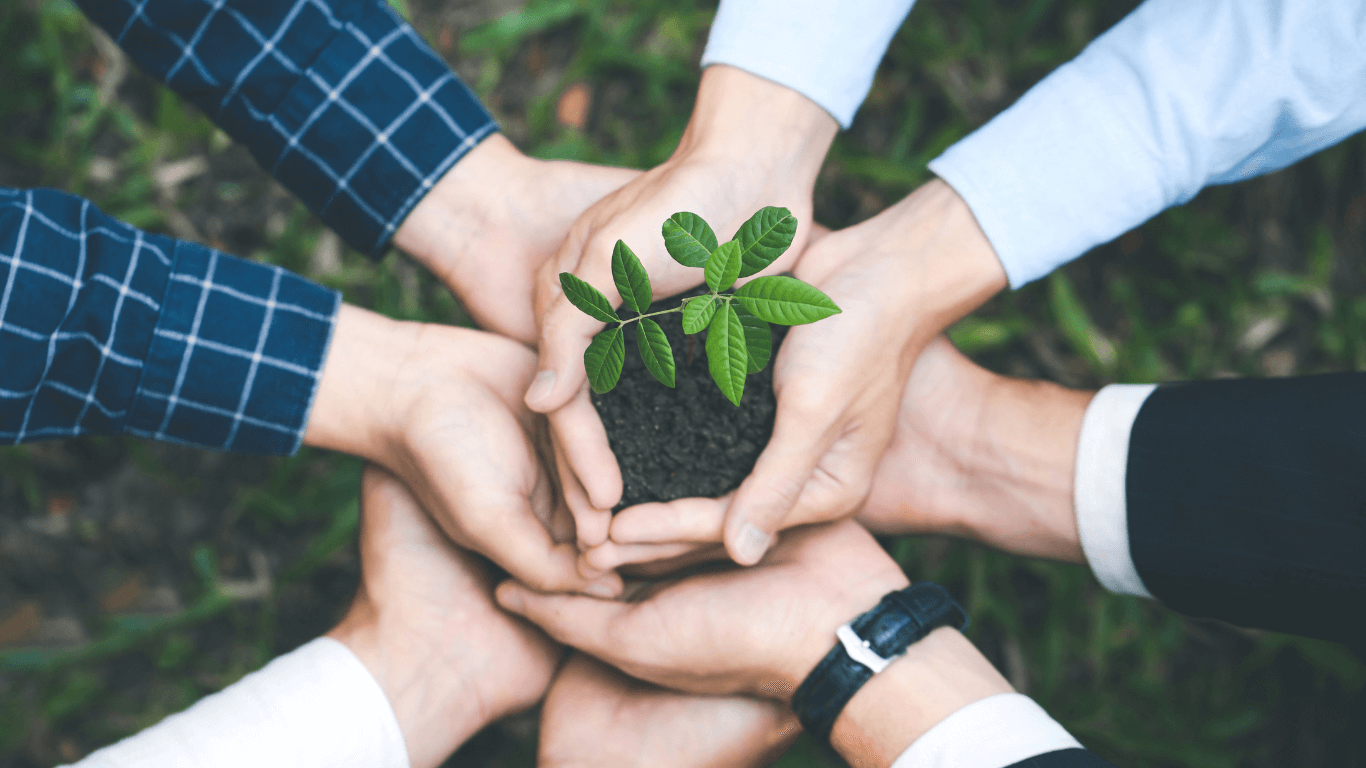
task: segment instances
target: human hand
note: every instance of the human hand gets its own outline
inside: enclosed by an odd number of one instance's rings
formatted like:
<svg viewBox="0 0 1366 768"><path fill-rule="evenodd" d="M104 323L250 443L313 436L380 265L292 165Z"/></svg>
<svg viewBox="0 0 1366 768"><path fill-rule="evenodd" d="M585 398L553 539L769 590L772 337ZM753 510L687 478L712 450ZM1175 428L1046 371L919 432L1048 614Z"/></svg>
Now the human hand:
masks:
<svg viewBox="0 0 1366 768"><path fill-rule="evenodd" d="M721 535L732 558L743 565L757 562L781 528L850 516L867 497L878 464L892 436L907 380L924 346L947 326L1006 285L1004 270L964 201L947 185L935 180L875 218L825 237L808 248L796 266L796 276L819 287L844 310L841 314L790 331L774 361L774 384L778 403L772 438L751 474L733 494L718 500L692 499L624 511L611 524L611 540L620 545L715 540L715 521L724 514ZM601 565L601 559L588 558L588 565Z"/></svg>
<svg viewBox="0 0 1366 768"><path fill-rule="evenodd" d="M633 679L581 653L573 653L553 682L542 709L538 765L544 768L631 768L645 764L656 768L746 768L771 765L802 731L793 713L774 701L742 697L704 696L674 692Z"/></svg>
<svg viewBox="0 0 1366 768"><path fill-rule="evenodd" d="M917 360L902 393L891 442L879 462L867 498L857 513L858 522L878 534L943 534L969 538L1014 554L1083 563L1072 496L1077 440L1086 407L1094 393L1070 390L1051 383L1003 377L975 365L941 335L930 342ZM636 506L621 512L613 519L610 541L583 554L591 568L607 570L701 551L722 540L725 505L702 499Z"/></svg>
<svg viewBox="0 0 1366 768"><path fill-rule="evenodd" d="M789 703L796 688L836 643L835 629L875 606L886 593L907 586L907 577L864 529L850 520L786 531L762 562L752 567L696 575L662 587L635 603L568 595L543 595L511 580L499 585L495 594L500 605L541 625L551 636L619 668L634 677L692 693L719 695L754 694ZM910 646L905 654L859 689L835 722L830 742L851 764L888 766L907 746L951 714L976 701L1012 690L1009 684L959 631L943 626Z"/></svg>
<svg viewBox="0 0 1366 768"><path fill-rule="evenodd" d="M664 584L639 603L539 593L515 581L504 582L497 590L498 603L542 626L552 637L596 657L634 677L666 687L697 694L762 696L787 703L796 687L830 648L836 627L876 605L885 593L908 586L907 577L866 531L851 521L788 531L766 559L751 569L728 567Z"/></svg>
<svg viewBox="0 0 1366 768"><path fill-rule="evenodd" d="M475 557L455 547L435 525L410 492L395 477L373 465L365 470L361 496L361 584L348 614L328 635L344 644L361 660L388 698L402 732L412 768L430 768L443 762L460 744L490 722L530 706L541 698L552 678L562 651L534 627L499 610L492 600L492 580Z"/></svg>
<svg viewBox="0 0 1366 768"><path fill-rule="evenodd" d="M380 464L402 479L446 534L459 545L485 555L519 579L543 589L586 590L605 596L617 595L622 583L614 572L587 579L577 571L572 520L557 499L542 454L544 423L521 404L521 396L535 366L534 354L516 342L492 334L447 326L397 322L355 307L342 306L305 434L306 444L351 453Z"/></svg>
<svg viewBox="0 0 1366 768"><path fill-rule="evenodd" d="M394 244L425 266L446 284L480 327L532 345L538 337L532 296L538 270L562 243L571 225L591 204L640 175L638 171L566 161L546 161L525 156L499 133L485 139L449 170L420 201L395 233Z"/></svg>
<svg viewBox="0 0 1366 768"><path fill-rule="evenodd" d="M576 520L579 541L587 546L605 541L612 508L622 496L621 474L589 395L582 354L603 324L584 315L564 298L558 275L569 271L603 291L614 304L621 303L611 277L610 258L617 239L629 244L648 271L655 298L672 295L702 283L702 271L677 264L665 251L660 225L675 212L692 211L711 223L724 242L754 213L764 206L788 207L800 222L792 249L765 271L770 274L788 269L811 231L811 197L816 175L838 124L814 102L791 90L738 69L717 65L703 73L694 113L673 157L594 205L575 223L557 254L543 267L537 283L536 306L540 328L540 369L525 401L534 411L549 413L562 488Z"/></svg>

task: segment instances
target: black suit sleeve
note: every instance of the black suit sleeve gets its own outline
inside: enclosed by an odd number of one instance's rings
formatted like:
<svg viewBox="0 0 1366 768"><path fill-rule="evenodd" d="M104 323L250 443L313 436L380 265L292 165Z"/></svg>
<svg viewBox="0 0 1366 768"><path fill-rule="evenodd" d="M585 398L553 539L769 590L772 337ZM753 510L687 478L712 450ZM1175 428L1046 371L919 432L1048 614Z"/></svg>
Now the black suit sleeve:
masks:
<svg viewBox="0 0 1366 768"><path fill-rule="evenodd" d="M1101 759L1086 749L1072 748L1038 755L1012 765L1007 768L1115 768L1111 764Z"/></svg>
<svg viewBox="0 0 1366 768"><path fill-rule="evenodd" d="M1159 387L1144 403L1131 432L1126 480L1127 514L1131 553L1138 572L1152 595L1185 614L1218 618L1237 624L1360 645L1363 635L1362 605L1366 605L1366 374L1351 373L1284 379L1207 381Z"/></svg>

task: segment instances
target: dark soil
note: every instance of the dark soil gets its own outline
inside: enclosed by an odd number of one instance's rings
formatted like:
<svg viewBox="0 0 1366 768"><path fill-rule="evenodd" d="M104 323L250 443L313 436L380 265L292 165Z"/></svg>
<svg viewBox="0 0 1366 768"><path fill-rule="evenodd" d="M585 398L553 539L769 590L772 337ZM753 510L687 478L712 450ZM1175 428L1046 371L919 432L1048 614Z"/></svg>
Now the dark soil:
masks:
<svg viewBox="0 0 1366 768"><path fill-rule="evenodd" d="M772 381L772 359L762 372L748 376L739 408L731 403L711 379L705 352L705 332L687 337L681 327L681 312L657 317L673 348L676 365L675 389L668 388L651 375L640 358L634 338L628 338L626 360L618 386L604 395L593 394L592 399L606 427L610 446L618 458L625 486L620 509L637 504L691 497L717 497L737 488L753 467L772 434L776 405ZM653 303L650 312L676 307L681 298L706 293L705 287ZM788 327L772 325L774 358Z"/></svg>

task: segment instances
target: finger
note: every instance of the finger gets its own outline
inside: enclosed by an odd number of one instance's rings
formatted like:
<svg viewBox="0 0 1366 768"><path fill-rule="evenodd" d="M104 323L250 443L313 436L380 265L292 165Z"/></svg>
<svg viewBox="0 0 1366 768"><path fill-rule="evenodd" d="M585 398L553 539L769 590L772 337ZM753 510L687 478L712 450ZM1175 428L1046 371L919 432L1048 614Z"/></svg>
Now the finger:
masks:
<svg viewBox="0 0 1366 768"><path fill-rule="evenodd" d="M752 565L758 562L772 544L824 454L833 442L826 420L812 416L819 411L809 408L785 407L780 396L774 431L770 442L758 459L754 470L737 491L727 513L724 531L725 544L733 559L741 565Z"/></svg>
<svg viewBox="0 0 1366 768"><path fill-rule="evenodd" d="M521 616L542 628L545 632L558 641L612 663L619 645L614 626L629 608L630 604L587 596L543 593L531 589L515 581L505 581L497 587L495 594L497 601L504 609Z"/></svg>
<svg viewBox="0 0 1366 768"><path fill-rule="evenodd" d="M559 441L556 437L552 442L554 449L555 462L565 505L573 521L576 542L581 550L599 544L606 539L611 517L611 510L602 510L593 506L577 477L573 473L570 463Z"/></svg>
<svg viewBox="0 0 1366 768"><path fill-rule="evenodd" d="M716 546L712 544L683 542L651 544L619 544L609 541L581 553L580 557L583 562L580 567L580 572L601 573L613 570L622 565L648 563L673 559L706 548Z"/></svg>
<svg viewBox="0 0 1366 768"><path fill-rule="evenodd" d="M587 381L583 358L584 353L593 337L605 327L604 323L589 316L570 303L558 284L558 273L554 274L556 285L542 289L549 295L554 295L540 320L539 354L538 371L525 397L526 405L534 411L548 413L560 408L585 387ZM606 258L592 258L596 250L601 250L600 240L594 239L589 241L578 259L556 258L552 263L579 263L573 271L575 275L603 293L614 307L622 303L610 271L610 261ZM603 254L611 255L610 243ZM543 279L551 279L548 273Z"/></svg>
<svg viewBox="0 0 1366 768"><path fill-rule="evenodd" d="M621 575L634 579L658 579L675 576L681 571L705 563L730 562L729 556L722 543L694 545L696 549L676 556L622 566ZM662 547L668 545L644 545ZM629 594L629 584L627 590L624 595Z"/></svg>
<svg viewBox="0 0 1366 768"><path fill-rule="evenodd" d="M488 513L483 519L490 521L484 530L475 532L478 550L486 554L505 570L520 580L541 590L559 592L583 592L605 598L617 597L622 591L622 580L616 573L606 573L594 578L586 577L578 571L578 549L572 543L555 543L546 527L537 520L528 505L524 503L484 506Z"/></svg>
<svg viewBox="0 0 1366 768"><path fill-rule="evenodd" d="M622 510L611 520L610 537L612 541L621 544L635 544L681 542L721 542L726 512L734 493L716 499L702 498L687 498L668 502L639 504Z"/></svg>
<svg viewBox="0 0 1366 768"><path fill-rule="evenodd" d="M604 524L610 523L610 510L621 501L623 485L620 467L608 441L606 429L585 388L561 408L550 415L551 428L563 452L567 465L582 486L592 507L608 515ZM580 532L580 536L593 543L598 543L607 536L604 528L599 539L595 528L589 533Z"/></svg>

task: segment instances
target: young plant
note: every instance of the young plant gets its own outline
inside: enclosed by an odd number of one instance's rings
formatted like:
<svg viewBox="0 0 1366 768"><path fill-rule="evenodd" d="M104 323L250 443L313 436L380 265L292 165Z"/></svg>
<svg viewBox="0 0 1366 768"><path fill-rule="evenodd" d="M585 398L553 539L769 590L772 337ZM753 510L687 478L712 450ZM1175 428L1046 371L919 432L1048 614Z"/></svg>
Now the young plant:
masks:
<svg viewBox="0 0 1366 768"><path fill-rule="evenodd" d="M565 296L578 308L598 321L617 324L596 335L584 354L585 366L592 389L600 394L610 391L618 382L625 358L625 326L637 322L636 343L647 370L662 383L672 388L675 383L675 364L669 340L653 316L681 312L683 330L687 335L709 330L705 345L711 376L726 397L738 407L748 374L762 371L771 356L770 323L789 325L811 323L841 312L840 308L817 288L789 276L762 276L729 293L737 279L758 273L782 255L792 243L798 223L787 208L765 207L752 216L729 242L720 245L711 227L695 213L678 212L664 222L662 230L667 252L683 266L702 268L710 293L685 299L678 307L649 314L653 297L648 273L630 248L619 239L612 255L613 279L626 307L638 314L623 320L604 294L569 272L559 273Z"/></svg>

